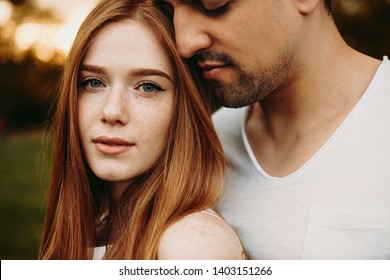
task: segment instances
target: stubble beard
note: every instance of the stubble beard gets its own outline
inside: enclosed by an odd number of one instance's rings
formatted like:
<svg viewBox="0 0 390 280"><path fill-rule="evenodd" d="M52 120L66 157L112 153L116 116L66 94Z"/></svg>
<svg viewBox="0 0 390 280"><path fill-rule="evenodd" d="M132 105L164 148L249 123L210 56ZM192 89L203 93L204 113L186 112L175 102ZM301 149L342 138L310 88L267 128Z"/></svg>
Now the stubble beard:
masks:
<svg viewBox="0 0 390 280"><path fill-rule="evenodd" d="M258 69L252 71L246 70L242 66L235 62L230 57L225 60L229 61L231 66L236 74L236 78L228 83L223 83L219 81L215 80L208 81L219 103L223 106L233 108L238 108L251 105L262 100L270 94L276 91L285 84L290 74L290 71L294 55L290 50L286 49L274 63L265 68L258 67ZM227 57L225 54L223 57Z"/></svg>

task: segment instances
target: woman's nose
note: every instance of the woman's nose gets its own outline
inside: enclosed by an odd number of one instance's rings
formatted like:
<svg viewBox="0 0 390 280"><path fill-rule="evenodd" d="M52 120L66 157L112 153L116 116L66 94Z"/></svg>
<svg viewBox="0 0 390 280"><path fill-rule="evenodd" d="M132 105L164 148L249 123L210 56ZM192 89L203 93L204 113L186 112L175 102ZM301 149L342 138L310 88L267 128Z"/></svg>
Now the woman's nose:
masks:
<svg viewBox="0 0 390 280"><path fill-rule="evenodd" d="M129 111L130 109L127 101L126 90L124 89L111 89L107 95L104 101L101 118L103 122L108 123L112 125L121 124L123 125L128 123L129 119Z"/></svg>

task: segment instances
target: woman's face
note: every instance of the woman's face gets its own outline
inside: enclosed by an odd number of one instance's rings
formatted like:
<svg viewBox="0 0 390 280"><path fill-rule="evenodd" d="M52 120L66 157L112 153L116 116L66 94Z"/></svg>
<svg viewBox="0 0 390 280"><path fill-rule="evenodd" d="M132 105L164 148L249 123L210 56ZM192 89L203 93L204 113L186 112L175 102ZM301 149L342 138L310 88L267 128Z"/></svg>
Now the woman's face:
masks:
<svg viewBox="0 0 390 280"><path fill-rule="evenodd" d="M82 145L88 164L97 177L112 183L113 188L118 190L126 188L134 177L141 174L152 166L161 155L165 147L168 131L172 120L174 101L174 76L173 67L155 35L143 24L128 20L124 20L104 26L96 35L81 65L79 76L79 87L78 108Z"/></svg>

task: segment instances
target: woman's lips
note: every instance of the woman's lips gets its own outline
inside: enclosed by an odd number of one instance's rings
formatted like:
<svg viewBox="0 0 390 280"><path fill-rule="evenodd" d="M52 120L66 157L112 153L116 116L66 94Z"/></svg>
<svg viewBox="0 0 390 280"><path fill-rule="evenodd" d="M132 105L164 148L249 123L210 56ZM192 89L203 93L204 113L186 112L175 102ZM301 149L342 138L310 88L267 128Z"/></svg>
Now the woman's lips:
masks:
<svg viewBox="0 0 390 280"><path fill-rule="evenodd" d="M99 151L104 154L109 155L115 155L123 153L127 151L132 147L136 145L134 144L119 138L113 138L101 136L101 137L94 138L92 141L97 149Z"/></svg>

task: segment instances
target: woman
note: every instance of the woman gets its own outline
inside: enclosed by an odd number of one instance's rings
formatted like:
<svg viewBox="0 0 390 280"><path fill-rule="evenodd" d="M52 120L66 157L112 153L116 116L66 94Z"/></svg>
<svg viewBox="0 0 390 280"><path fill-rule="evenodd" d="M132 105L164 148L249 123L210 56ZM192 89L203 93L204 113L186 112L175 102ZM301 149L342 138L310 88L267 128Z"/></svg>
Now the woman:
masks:
<svg viewBox="0 0 390 280"><path fill-rule="evenodd" d="M209 208L215 204L220 194L224 172L224 156L217 136L210 120L209 114L188 70L176 51L172 29L168 20L156 9L142 1L118 0L104 0L99 3L82 24L66 61L54 123L54 145L52 171L45 230L40 252L40 259L238 259L242 258L242 248L233 230Z"/></svg>

